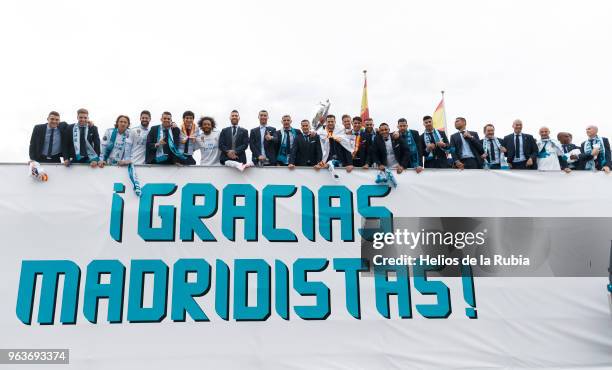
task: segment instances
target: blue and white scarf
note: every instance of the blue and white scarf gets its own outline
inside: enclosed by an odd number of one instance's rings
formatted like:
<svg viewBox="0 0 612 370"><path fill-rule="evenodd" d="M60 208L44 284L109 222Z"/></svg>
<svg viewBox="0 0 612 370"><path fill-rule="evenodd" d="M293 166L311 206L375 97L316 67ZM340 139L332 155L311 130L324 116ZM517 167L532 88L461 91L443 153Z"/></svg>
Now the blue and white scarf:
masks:
<svg viewBox="0 0 612 370"><path fill-rule="evenodd" d="M80 161L83 157L80 154L80 134L79 123L74 124L72 133L76 159ZM87 140L89 127L90 126L86 125L84 134L85 138L87 156L89 162L95 161L98 162L99 158L93 147L89 141Z"/></svg>
<svg viewBox="0 0 612 370"><path fill-rule="evenodd" d="M410 167L412 168L417 167L419 162L418 159L418 152L417 145L414 139L410 130L407 130L403 135L403 136L407 143L410 153Z"/></svg>
<svg viewBox="0 0 612 370"><path fill-rule="evenodd" d="M384 170L378 171L375 181L376 184L382 185L386 185L391 188L391 187L395 188L397 187L397 183L394 176L392 172L389 168L385 168Z"/></svg>
<svg viewBox="0 0 612 370"><path fill-rule="evenodd" d="M132 163L131 162L128 166L128 173L130 180L132 183L135 194L139 197L141 196L141 187L140 182L137 175L134 164Z"/></svg>
<svg viewBox="0 0 612 370"><path fill-rule="evenodd" d="M596 159L594 158L586 162L585 168L586 170L597 171L597 166L595 161L598 161L601 167L605 166L607 162L605 158L606 156L605 147L603 141L598 135L593 138L593 146L591 143L591 139L586 139L584 146L584 153L587 155L591 155L594 146L598 144L599 146L599 153Z"/></svg>
<svg viewBox="0 0 612 370"><path fill-rule="evenodd" d="M493 143L495 156L500 159L499 164L500 162L500 168L505 170L509 168L506 158L505 154L501 151L500 147L503 146L497 137L493 137ZM490 152L489 151L488 138L485 138L483 144L484 142L483 149L486 156L484 160L484 165L485 169L489 169L491 165L488 160Z"/></svg>
<svg viewBox="0 0 612 370"><path fill-rule="evenodd" d="M129 137L129 129L126 129L123 134L119 133L117 128L113 128L111 134L102 157L107 163L111 165L115 165L122 160L125 152L125 148L126 142ZM119 134L119 140L116 139ZM114 148L116 150L113 152ZM105 137L106 140L106 134Z"/></svg>
<svg viewBox="0 0 612 370"><path fill-rule="evenodd" d="M424 139L426 146L430 144L435 144L441 141L442 141L442 137L437 129L433 129L432 134L433 132L434 141L436 142L431 142L431 139L427 131L424 134ZM429 160L434 159L434 154L435 150L429 152L427 158L425 159ZM446 153L450 152L449 151L448 149L443 148L442 150Z"/></svg>
<svg viewBox="0 0 612 370"><path fill-rule="evenodd" d="M168 128L168 139L167 143L170 150L174 155L180 159L185 160L186 158L183 153L179 152L174 142L173 136L171 128ZM157 163L160 163L168 160L168 155L164 153L163 149L163 145L159 145L156 152L156 157L155 159ZM163 137L163 132L164 128L161 124L158 131L157 140L158 144Z"/></svg>
<svg viewBox="0 0 612 370"><path fill-rule="evenodd" d="M288 149L291 139L295 146L296 130L291 127L290 132L291 137L287 136L284 129L281 130L281 145L277 157L277 161L284 164L288 164L288 160L289 154Z"/></svg>

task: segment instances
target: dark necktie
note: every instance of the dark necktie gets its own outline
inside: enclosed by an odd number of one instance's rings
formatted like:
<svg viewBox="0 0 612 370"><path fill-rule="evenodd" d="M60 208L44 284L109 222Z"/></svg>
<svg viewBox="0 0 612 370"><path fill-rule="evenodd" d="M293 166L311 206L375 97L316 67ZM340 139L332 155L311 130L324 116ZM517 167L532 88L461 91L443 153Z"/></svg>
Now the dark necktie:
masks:
<svg viewBox="0 0 612 370"><path fill-rule="evenodd" d="M291 142L290 137L290 132L289 130L285 130L285 134L287 145L287 153L290 153Z"/></svg>
<svg viewBox="0 0 612 370"><path fill-rule="evenodd" d="M589 141L592 149L592 146L593 148L594 139L589 139Z"/></svg>
<svg viewBox="0 0 612 370"><path fill-rule="evenodd" d="M52 150L54 139L54 134L55 128L51 128L50 131L50 137L49 144L47 152L47 157L51 157L52 155Z"/></svg>
<svg viewBox="0 0 612 370"><path fill-rule="evenodd" d="M81 157L87 157L86 139L85 136L85 127L80 127L80 153L79 153Z"/></svg>
<svg viewBox="0 0 612 370"><path fill-rule="evenodd" d="M495 153L493 144L493 140L491 139L489 139L489 152L490 160L491 162L495 161Z"/></svg>
<svg viewBox="0 0 612 370"><path fill-rule="evenodd" d="M235 136L236 134L236 126L232 126L232 136Z"/></svg>
<svg viewBox="0 0 612 370"><path fill-rule="evenodd" d="M563 144L563 149L564 153L568 153L568 146L567 144Z"/></svg>
<svg viewBox="0 0 612 370"><path fill-rule="evenodd" d="M164 137L164 141L167 143L162 148L164 152L167 152L166 145L168 145L168 138L169 132L167 128L165 128L163 133Z"/></svg>
<svg viewBox="0 0 612 370"><path fill-rule="evenodd" d="M429 132L427 134L429 138L431 143L435 143L435 139L433 133Z"/></svg>
<svg viewBox="0 0 612 370"><path fill-rule="evenodd" d="M515 157L516 159L520 158L520 142L519 135L517 134L515 134Z"/></svg>

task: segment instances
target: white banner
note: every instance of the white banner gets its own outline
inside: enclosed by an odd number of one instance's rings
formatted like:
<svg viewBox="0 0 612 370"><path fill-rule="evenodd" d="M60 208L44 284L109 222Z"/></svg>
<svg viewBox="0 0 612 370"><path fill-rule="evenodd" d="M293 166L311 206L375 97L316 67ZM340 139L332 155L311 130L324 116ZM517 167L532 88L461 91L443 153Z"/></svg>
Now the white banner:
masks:
<svg viewBox="0 0 612 370"><path fill-rule="evenodd" d="M612 217L612 176L587 172L566 174L529 171L431 171L396 175L398 188L390 190L374 183L376 171L355 169L350 175L339 169L340 181L336 183L327 171L278 168L250 168L243 173L224 167L136 167L143 186L141 199L133 193L126 168L93 169L83 166L45 166L49 182L39 182L26 175L26 165L0 165L1 184L0 213L3 233L0 296L0 348L69 348L71 364L77 368L147 369L226 368L454 368L603 368L612 366L612 331L607 270L593 277L428 277L404 276L398 266L399 273L376 277L360 267L362 218L378 218L391 212L394 217ZM610 243L592 248L602 260L592 262L598 267L609 259Z"/></svg>

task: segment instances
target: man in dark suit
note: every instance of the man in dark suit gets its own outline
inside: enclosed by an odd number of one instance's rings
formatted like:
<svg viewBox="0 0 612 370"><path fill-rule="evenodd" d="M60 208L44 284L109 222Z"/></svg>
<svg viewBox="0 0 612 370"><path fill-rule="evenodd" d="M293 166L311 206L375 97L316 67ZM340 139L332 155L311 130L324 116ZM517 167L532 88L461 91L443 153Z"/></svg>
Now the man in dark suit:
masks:
<svg viewBox="0 0 612 370"><path fill-rule="evenodd" d="M571 133L565 132L559 132L557 136L558 140L562 147L565 158L568 164L568 168L572 170L584 170L584 162L580 159L581 149L576 145L571 142L573 138Z"/></svg>
<svg viewBox="0 0 612 370"><path fill-rule="evenodd" d="M354 141L355 148L352 154L353 160L353 165L356 167L361 167L365 169L369 168L368 157L368 153L370 145L370 140L368 140L372 135L367 134L365 130L362 126L362 118L358 116L354 116L352 120L352 128L350 134Z"/></svg>
<svg viewBox="0 0 612 370"><path fill-rule="evenodd" d="M418 174L423 170L422 159L422 155L420 143L420 139L419 134L417 130L408 129L408 124L406 118L400 118L398 121L398 132L394 133L393 137L394 139L401 138L405 142L408 149L408 154L407 152L408 160L408 168L414 168Z"/></svg>
<svg viewBox="0 0 612 370"><path fill-rule="evenodd" d="M481 157L484 152L478 135L476 132L466 130L466 120L462 116L455 119L455 127L459 132L452 134L450 140L451 152L455 167L459 169L482 169L482 159Z"/></svg>
<svg viewBox="0 0 612 370"><path fill-rule="evenodd" d="M233 110L230 114L230 126L222 129L219 139L219 148L221 152L220 157L220 163L229 167L233 167L242 171L246 168L252 166L251 162L247 165L246 153L245 152L249 144L249 134L247 130L238 126L240 118L238 110Z"/></svg>
<svg viewBox="0 0 612 370"><path fill-rule="evenodd" d="M64 158L64 164L67 166L73 163L89 163L91 167L96 167L99 159L100 151L100 139L97 127L92 125L89 119L87 110L82 108L77 111L78 123L69 125L64 131L64 138L63 142L65 146L63 151L67 158ZM78 153L76 149L78 141Z"/></svg>
<svg viewBox="0 0 612 370"><path fill-rule="evenodd" d="M396 139L392 137L389 132L389 126L385 123L380 123L378 133L374 139L371 149L371 155L373 162L377 164L379 170L383 170L387 168L391 169L396 168L398 175L405 170L409 165L409 150L408 145L404 139L396 135Z"/></svg>
<svg viewBox="0 0 612 370"><path fill-rule="evenodd" d="M425 130L420 139L420 144L421 152L424 158L424 168L449 168L449 164L447 158L447 154L446 150L450 147L445 131L438 130L433 127L433 120L431 116L425 116L423 119L423 123Z"/></svg>
<svg viewBox="0 0 612 370"><path fill-rule="evenodd" d="M178 156L183 154L178 151L178 146L180 142L180 129L177 127L173 127L172 116L170 112L163 112L161 118L161 125L158 125L151 127L147 136L146 145L146 164L160 164L164 165L181 164L183 159ZM172 138L172 144L170 141L170 134ZM160 130L164 130L161 133L161 138L160 135ZM174 148L170 148L173 143ZM161 146L161 151L158 150Z"/></svg>
<svg viewBox="0 0 612 370"><path fill-rule="evenodd" d="M42 163L61 163L60 157L66 158L66 154L63 153L67 146L64 142L66 139L64 133L67 127L66 122L60 122L60 116L58 112L53 111L49 113L46 124L41 124L34 126L31 137L29 149L29 154L30 160Z"/></svg>
<svg viewBox="0 0 612 370"><path fill-rule="evenodd" d="M504 147L508 149L507 156L508 164L511 169L537 169L537 163L538 149L536 141L532 135L522 133L522 129L523 125L521 120L517 119L512 124L514 132L511 134L504 137Z"/></svg>
<svg viewBox="0 0 612 370"><path fill-rule="evenodd" d="M322 159L322 151L319 136L315 133L310 131L310 122L307 120L301 120L301 132L296 137L295 144L292 148L290 157L289 158L289 168L292 169L296 166L313 167L320 168L320 163Z"/></svg>
<svg viewBox="0 0 612 370"><path fill-rule="evenodd" d="M273 140L276 129L267 125L269 116L267 110L261 110L258 115L260 126L252 129L251 130L249 136L249 146L252 153L252 160L254 164L261 166L271 166L276 165L276 146Z"/></svg>
<svg viewBox="0 0 612 370"><path fill-rule="evenodd" d="M582 153L580 158L585 164L585 170L601 170L607 173L610 173L611 159L610 146L608 138L598 136L598 126L591 125L586 128L587 140L581 144L581 149Z"/></svg>

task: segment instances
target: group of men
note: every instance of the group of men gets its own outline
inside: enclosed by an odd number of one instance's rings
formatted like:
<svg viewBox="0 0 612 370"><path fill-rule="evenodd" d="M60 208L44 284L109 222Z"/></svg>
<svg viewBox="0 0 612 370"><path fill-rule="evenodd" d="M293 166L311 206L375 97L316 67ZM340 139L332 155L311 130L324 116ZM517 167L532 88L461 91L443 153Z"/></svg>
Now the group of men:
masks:
<svg viewBox="0 0 612 370"><path fill-rule="evenodd" d="M275 166L325 168L344 167L348 173L355 167L386 169L393 169L400 173L408 168L420 173L424 168L491 169L504 169L577 170L610 171L610 146L607 138L599 136L597 126L588 126L586 130L588 139L579 146L572 143L572 134L564 132L558 133L557 140L551 139L549 128L543 127L539 130L539 139L522 132L522 121L516 120L512 123L513 133L500 138L496 137L494 125L488 124L483 127L483 139L474 131L466 130L466 118L458 117L455 121L456 132L448 137L444 130L435 129L431 116L423 117L423 133L408 128L408 121L402 118L397 121L397 128L393 133L388 123L380 123L376 129L373 120L345 115L341 116L341 126L336 124L336 117L330 114L314 127L308 120L301 120L299 129L292 127L291 115L283 115L279 129L268 125L269 115L265 109L258 113L259 125L249 131L240 126L240 113L234 109L230 114L230 125L218 131L213 117L200 117L196 124L194 112L183 112L181 125L175 124L170 112L162 112L160 125L151 126L151 113L145 110L140 113L140 125L131 128L129 116L120 115L112 128L107 129L101 137L96 126L91 122L87 109L78 109L76 123L68 125L60 120L59 112L49 112L46 124L35 125L31 138L29 154L31 160L44 163L88 163L93 167L130 164L195 165L194 152L200 151L200 165L223 165L236 168L241 171L253 166ZM247 147L251 153L251 158L247 158Z"/></svg>

